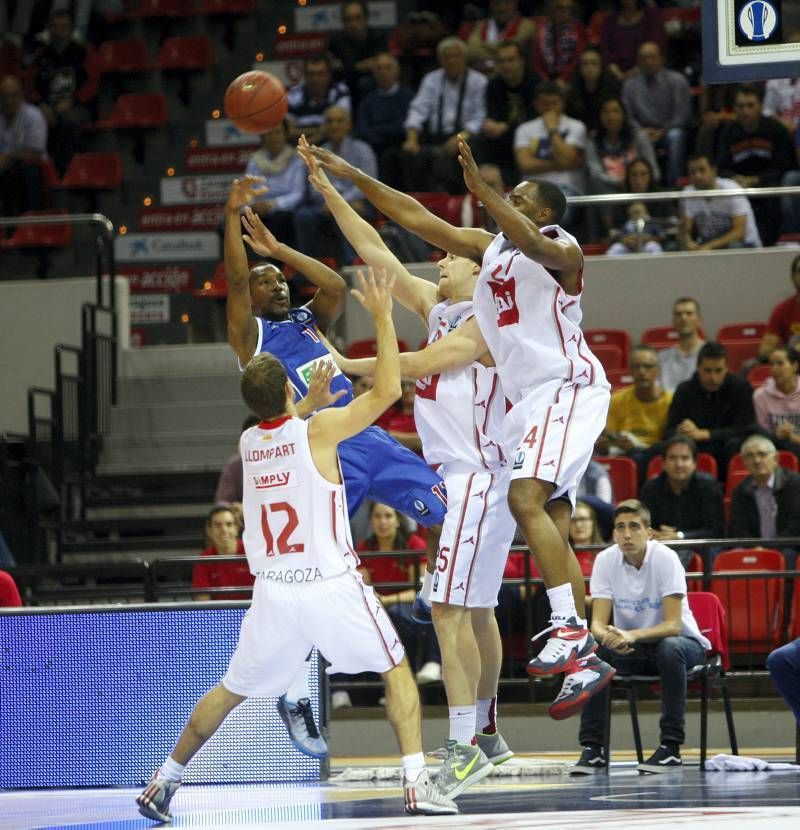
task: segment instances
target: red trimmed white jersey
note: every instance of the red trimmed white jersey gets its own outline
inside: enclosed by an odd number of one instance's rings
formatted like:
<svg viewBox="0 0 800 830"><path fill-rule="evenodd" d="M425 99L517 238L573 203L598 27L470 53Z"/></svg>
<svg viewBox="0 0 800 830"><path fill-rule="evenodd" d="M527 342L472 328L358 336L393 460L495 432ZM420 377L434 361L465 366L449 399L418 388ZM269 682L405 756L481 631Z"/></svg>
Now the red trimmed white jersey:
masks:
<svg viewBox="0 0 800 830"><path fill-rule="evenodd" d="M582 282L576 295L567 294L545 267L526 256L500 232L485 251L481 270L474 295L474 312L482 334L494 358L505 395L515 404L535 388L573 384L577 386L608 385L603 368L586 343L580 328L582 313L580 305ZM567 239L577 246L576 239L558 225L541 227L541 233L551 238Z"/></svg>
<svg viewBox="0 0 800 830"><path fill-rule="evenodd" d="M359 560L352 547L344 486L330 482L321 475L312 458L308 440L308 422L296 417L285 416L270 422L263 422L243 432L240 441L240 451L243 464L243 507L245 527L243 538L245 550L251 572L276 582L305 583L332 578L357 567Z"/></svg>
<svg viewBox="0 0 800 830"><path fill-rule="evenodd" d="M458 369L425 377L417 380L414 413L415 424L422 443L424 457L428 464L435 465L454 463L464 464L475 470L497 470L506 463L501 446L502 425L505 414L505 399L496 369L475 362ZM456 303L445 301L434 306L430 311L428 344L434 342L455 329L473 316L473 302L469 300Z"/></svg>

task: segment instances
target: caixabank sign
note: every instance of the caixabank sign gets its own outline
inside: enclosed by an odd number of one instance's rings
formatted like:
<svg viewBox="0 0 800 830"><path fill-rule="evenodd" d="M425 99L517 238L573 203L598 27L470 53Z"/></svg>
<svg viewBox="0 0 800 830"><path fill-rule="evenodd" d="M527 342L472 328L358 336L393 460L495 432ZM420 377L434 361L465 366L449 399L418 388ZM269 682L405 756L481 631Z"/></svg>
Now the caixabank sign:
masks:
<svg viewBox="0 0 800 830"><path fill-rule="evenodd" d="M220 256L220 239L218 234L213 232L183 232L175 233L128 234L116 238L114 244L115 259L119 262L148 262L152 261L177 262L197 260L218 260Z"/></svg>

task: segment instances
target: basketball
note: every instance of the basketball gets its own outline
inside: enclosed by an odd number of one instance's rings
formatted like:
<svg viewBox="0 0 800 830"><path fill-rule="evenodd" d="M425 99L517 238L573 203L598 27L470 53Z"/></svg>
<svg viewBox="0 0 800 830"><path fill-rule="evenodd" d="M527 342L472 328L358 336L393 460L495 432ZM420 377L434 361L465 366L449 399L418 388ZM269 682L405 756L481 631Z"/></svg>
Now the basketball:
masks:
<svg viewBox="0 0 800 830"><path fill-rule="evenodd" d="M286 114L288 107L287 95L284 85L276 76L264 71L255 70L243 73L232 81L225 92L224 101L225 112L239 130L250 133L264 133L280 125Z"/></svg>

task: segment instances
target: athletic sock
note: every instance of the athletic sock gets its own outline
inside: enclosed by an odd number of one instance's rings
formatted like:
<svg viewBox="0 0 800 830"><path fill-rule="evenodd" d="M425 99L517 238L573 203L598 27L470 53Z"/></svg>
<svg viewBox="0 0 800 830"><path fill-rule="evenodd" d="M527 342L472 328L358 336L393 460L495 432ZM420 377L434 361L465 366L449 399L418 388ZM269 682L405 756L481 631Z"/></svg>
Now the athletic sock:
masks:
<svg viewBox="0 0 800 830"><path fill-rule="evenodd" d="M478 699L476 702L476 731L485 734L495 734L497 731L496 719L497 715L497 697L495 696L489 699Z"/></svg>
<svg viewBox="0 0 800 830"><path fill-rule="evenodd" d="M306 660L295 675L286 691L286 700L290 703L295 703L304 698L310 699L310 695L308 679L309 664Z"/></svg>
<svg viewBox="0 0 800 830"><path fill-rule="evenodd" d="M425 769L424 753L420 752L410 755L406 755L402 756L402 762L405 780L409 783L414 783Z"/></svg>
<svg viewBox="0 0 800 830"><path fill-rule="evenodd" d="M551 620L557 620L562 621L574 616L580 623L581 619L576 610L571 583L566 583L547 590L547 595L550 602L552 612L551 616Z"/></svg>
<svg viewBox="0 0 800 830"><path fill-rule="evenodd" d="M180 782L182 778L182 773L185 769L185 765L177 764L170 755L164 762L158 772L157 777L172 782Z"/></svg>
<svg viewBox="0 0 800 830"><path fill-rule="evenodd" d="M462 744L470 744L473 740L475 736L476 726L476 705L470 706L454 706L449 707L449 739Z"/></svg>
<svg viewBox="0 0 800 830"><path fill-rule="evenodd" d="M420 592L422 599L429 604L433 603L431 598L433 587L433 574L426 569Z"/></svg>

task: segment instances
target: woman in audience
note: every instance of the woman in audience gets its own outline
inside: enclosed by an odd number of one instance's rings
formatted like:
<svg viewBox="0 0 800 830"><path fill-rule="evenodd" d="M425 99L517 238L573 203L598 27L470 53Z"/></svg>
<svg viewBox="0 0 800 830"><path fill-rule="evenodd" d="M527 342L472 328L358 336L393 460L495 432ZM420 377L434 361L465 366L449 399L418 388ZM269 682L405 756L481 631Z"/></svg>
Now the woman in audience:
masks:
<svg viewBox="0 0 800 830"><path fill-rule="evenodd" d="M754 392L753 399L754 408L759 425L769 433L778 449L787 449L800 456L800 356L794 348L786 346L779 346L770 353L769 360L771 377Z"/></svg>
<svg viewBox="0 0 800 830"><path fill-rule="evenodd" d="M595 511L593 507L587 503L579 500L576 504L574 512L570 522L569 541L574 550L579 551L585 546L603 544L605 543L600 531Z"/></svg>
<svg viewBox="0 0 800 830"><path fill-rule="evenodd" d="M565 103L565 111L567 115L583 122L592 136L600 125L599 111L601 103L608 98L619 97L621 90L621 84L604 66L602 55L598 47L590 46L581 53L578 64L572 83L567 92Z"/></svg>
<svg viewBox="0 0 800 830"><path fill-rule="evenodd" d="M601 42L604 60L611 73L621 81L637 72L637 58L639 47L646 42L654 42L659 46L662 55L666 55L667 49L666 35L659 7L644 4L644 0L617 0L617 10L611 12L604 21Z"/></svg>

